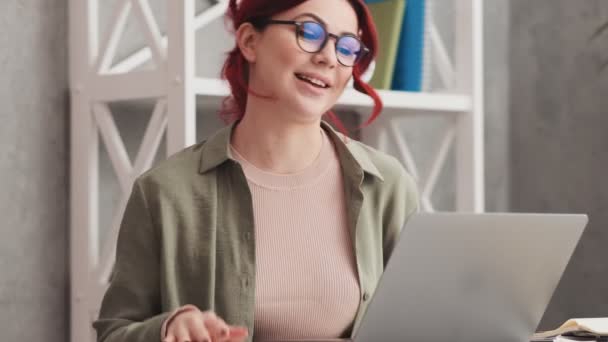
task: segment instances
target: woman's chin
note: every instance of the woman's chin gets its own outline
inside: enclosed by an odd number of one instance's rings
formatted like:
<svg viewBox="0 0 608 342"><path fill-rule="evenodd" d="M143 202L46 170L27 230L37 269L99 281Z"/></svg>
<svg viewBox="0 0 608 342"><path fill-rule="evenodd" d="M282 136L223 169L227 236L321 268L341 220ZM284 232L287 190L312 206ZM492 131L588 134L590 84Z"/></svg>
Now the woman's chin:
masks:
<svg viewBox="0 0 608 342"><path fill-rule="evenodd" d="M289 106L284 106L288 109L286 114L294 118L299 122L306 123L312 122L320 120L325 112L325 108L318 103L307 101L303 101L299 100Z"/></svg>

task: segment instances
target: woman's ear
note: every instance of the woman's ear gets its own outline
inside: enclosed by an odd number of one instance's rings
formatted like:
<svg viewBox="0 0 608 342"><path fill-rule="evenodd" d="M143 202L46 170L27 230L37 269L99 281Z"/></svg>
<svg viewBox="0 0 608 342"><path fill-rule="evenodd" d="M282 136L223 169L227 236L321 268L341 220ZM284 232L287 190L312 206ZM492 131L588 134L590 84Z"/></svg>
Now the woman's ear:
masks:
<svg viewBox="0 0 608 342"><path fill-rule="evenodd" d="M256 54L257 40L259 35L257 31L250 22L245 22L239 26L235 34L236 38L236 42L241 52L246 60L250 63L254 63L256 59Z"/></svg>

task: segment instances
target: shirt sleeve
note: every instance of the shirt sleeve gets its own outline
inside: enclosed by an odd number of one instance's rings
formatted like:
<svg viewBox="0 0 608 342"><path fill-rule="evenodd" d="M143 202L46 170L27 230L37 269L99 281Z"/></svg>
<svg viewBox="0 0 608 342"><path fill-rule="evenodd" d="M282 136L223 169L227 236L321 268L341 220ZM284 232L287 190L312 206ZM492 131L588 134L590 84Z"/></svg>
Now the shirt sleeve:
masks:
<svg viewBox="0 0 608 342"><path fill-rule="evenodd" d="M117 241L115 262L109 284L102 300L98 318L92 324L97 333L97 342L144 342L157 341L160 334L162 324L171 313L161 312L159 235L155 228L150 212L144 190L138 178L133 185L120 226Z"/></svg>

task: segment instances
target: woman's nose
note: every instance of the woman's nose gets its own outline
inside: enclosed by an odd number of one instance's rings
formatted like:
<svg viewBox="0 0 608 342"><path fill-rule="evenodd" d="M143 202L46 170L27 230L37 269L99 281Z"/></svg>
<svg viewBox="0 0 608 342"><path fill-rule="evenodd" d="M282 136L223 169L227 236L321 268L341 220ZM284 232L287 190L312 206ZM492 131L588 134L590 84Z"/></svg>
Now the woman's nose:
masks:
<svg viewBox="0 0 608 342"><path fill-rule="evenodd" d="M330 67L335 67L337 63L337 57L335 49L335 44L332 38L330 38L322 49L318 52L313 55L313 61L316 63L321 63L326 64Z"/></svg>

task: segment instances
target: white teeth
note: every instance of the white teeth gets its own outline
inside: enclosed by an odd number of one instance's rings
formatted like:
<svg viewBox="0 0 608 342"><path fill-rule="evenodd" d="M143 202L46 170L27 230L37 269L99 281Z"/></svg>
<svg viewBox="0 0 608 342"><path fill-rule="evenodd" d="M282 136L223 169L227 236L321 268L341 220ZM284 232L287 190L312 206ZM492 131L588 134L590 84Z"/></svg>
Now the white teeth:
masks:
<svg viewBox="0 0 608 342"><path fill-rule="evenodd" d="M322 87L326 88L327 86L323 81L313 78L311 78L305 75L299 74L298 75L299 77L306 80L319 86Z"/></svg>

